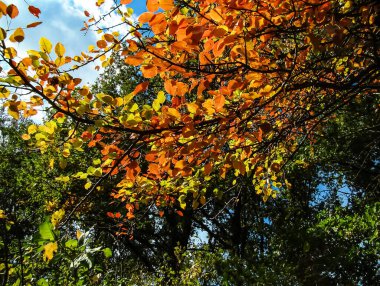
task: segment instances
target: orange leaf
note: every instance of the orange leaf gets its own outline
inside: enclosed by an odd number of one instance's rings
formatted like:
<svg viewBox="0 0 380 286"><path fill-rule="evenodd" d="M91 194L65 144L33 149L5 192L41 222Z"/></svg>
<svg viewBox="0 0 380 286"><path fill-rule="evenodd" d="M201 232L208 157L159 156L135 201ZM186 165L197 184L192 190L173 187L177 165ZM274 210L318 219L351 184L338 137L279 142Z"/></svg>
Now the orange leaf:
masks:
<svg viewBox="0 0 380 286"><path fill-rule="evenodd" d="M174 6L173 0L160 0L159 2L159 6L164 10L167 11L165 10L169 10L173 8Z"/></svg>
<svg viewBox="0 0 380 286"><path fill-rule="evenodd" d="M144 58L137 56L130 56L126 58L125 59L125 63L130 65L137 66L141 64L144 60Z"/></svg>
<svg viewBox="0 0 380 286"><path fill-rule="evenodd" d="M145 82L143 82L137 85L133 92L134 95L138 94L138 93L146 91L149 85L149 82L147 81Z"/></svg>
<svg viewBox="0 0 380 286"><path fill-rule="evenodd" d="M158 13L153 16L149 22L150 27L151 25L152 30L155 34L159 34L164 32L166 30L167 24L165 15L162 13Z"/></svg>
<svg viewBox="0 0 380 286"><path fill-rule="evenodd" d="M150 173L155 175L159 175L159 166L156 164L152 164L154 163L150 164L149 165L148 169Z"/></svg>
<svg viewBox="0 0 380 286"><path fill-rule="evenodd" d="M104 34L104 38L106 41L111 43L114 42L115 39L113 35L111 34Z"/></svg>
<svg viewBox="0 0 380 286"><path fill-rule="evenodd" d="M7 14L6 10L7 8L6 4L1 1L0 2L0 16L1 14L1 13L5 15L6 14Z"/></svg>
<svg viewBox="0 0 380 286"><path fill-rule="evenodd" d="M168 114L176 118L176 119L180 119L181 117L181 115L177 109L173 108L168 108Z"/></svg>
<svg viewBox="0 0 380 286"><path fill-rule="evenodd" d="M177 161L175 165L176 170L177 169L181 169L185 168L185 163L187 163L183 160L179 160L181 161Z"/></svg>
<svg viewBox="0 0 380 286"><path fill-rule="evenodd" d="M101 40L97 41L97 46L101 49L103 49L107 47L107 42L104 40Z"/></svg>
<svg viewBox="0 0 380 286"><path fill-rule="evenodd" d="M33 28L43 23L41 22L34 22L32 23L27 25L27 28Z"/></svg>
<svg viewBox="0 0 380 286"><path fill-rule="evenodd" d="M221 111L225 103L225 97L221 94L217 94L219 95L215 96L214 100L214 104L216 111Z"/></svg>
<svg viewBox="0 0 380 286"><path fill-rule="evenodd" d="M159 0L147 0L146 4L148 11L154 12L158 10L159 8Z"/></svg>
<svg viewBox="0 0 380 286"><path fill-rule="evenodd" d="M142 73L145 78L152 78L156 76L158 72L157 67L154 65L149 64L149 65L142 66L141 69Z"/></svg>
<svg viewBox="0 0 380 286"><path fill-rule="evenodd" d="M40 9L37 8L33 6L29 6L28 9L31 14L38 18L39 18L39 14L41 13Z"/></svg>
<svg viewBox="0 0 380 286"><path fill-rule="evenodd" d="M145 155L145 159L149 162L151 162L155 161L156 157L156 154L154 153L149 153Z"/></svg>
<svg viewBox="0 0 380 286"><path fill-rule="evenodd" d="M133 1L131 0L121 0L120 3L121 4L129 4Z"/></svg>
<svg viewBox="0 0 380 286"><path fill-rule="evenodd" d="M209 175L211 173L213 165L211 164L213 163L207 163L204 167L204 173L205 175Z"/></svg>
<svg viewBox="0 0 380 286"><path fill-rule="evenodd" d="M19 12L18 8L14 5L13 4L9 5L6 9L7 14L13 19L14 18L18 16Z"/></svg>
<svg viewBox="0 0 380 286"><path fill-rule="evenodd" d="M143 24L149 22L154 15L152 12L145 12L143 13L139 16L138 21Z"/></svg>
<svg viewBox="0 0 380 286"><path fill-rule="evenodd" d="M179 216L183 217L183 212L179 210L176 211L176 212Z"/></svg>

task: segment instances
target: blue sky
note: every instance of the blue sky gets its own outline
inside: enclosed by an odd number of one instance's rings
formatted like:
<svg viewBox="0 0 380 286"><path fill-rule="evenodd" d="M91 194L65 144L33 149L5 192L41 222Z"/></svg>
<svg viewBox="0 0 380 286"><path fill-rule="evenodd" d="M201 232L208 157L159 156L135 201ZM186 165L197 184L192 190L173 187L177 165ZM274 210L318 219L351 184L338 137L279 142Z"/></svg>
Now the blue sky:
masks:
<svg viewBox="0 0 380 286"><path fill-rule="evenodd" d="M20 12L19 16L10 22L6 22L5 17L0 18L0 26L6 29L14 30L19 27L25 28L30 23L41 21L43 24L31 29L25 29L25 38L23 42L17 44L6 41L6 45L15 47L19 57L25 57L28 50L39 50L39 41L41 37L47 37L54 45L60 41L65 47L66 51L65 55L72 57L81 53L82 51L87 52L90 45L96 46L96 42L99 38L98 34L92 31L87 33L80 31L84 22L87 18L83 12L86 10L97 19L110 9L114 0L105 0L104 4L100 9L95 4L98 0L26 0L27 3L40 9L41 13L39 19L29 13L28 6L24 0L3 0L7 5L13 4L18 7ZM72 76L82 78L82 84L92 85L102 70L98 71L95 70L96 63L84 67L72 74ZM128 6L123 6L124 9L130 7L134 9L134 13L130 19L136 22L139 15L146 10L145 0L135 0ZM119 22L117 15L111 17L107 17L105 25L110 26ZM37 122L41 122L44 113L41 112L31 118ZM126 31L125 25L122 27L121 34ZM9 30L8 35L12 34Z"/></svg>
<svg viewBox="0 0 380 286"><path fill-rule="evenodd" d="M28 7L23 0L5 0L6 4L15 4L20 9L20 15L10 23L10 28L24 27L28 24L33 22L40 21L44 23L34 29L25 29L25 40L21 43L16 45L12 44L19 52L19 56L25 56L27 50L34 49L39 50L39 40L42 36L48 38L53 44L60 42L66 47L66 55L72 56L77 55L82 51L88 52L88 45L95 45L99 36L94 32L90 32L86 34L79 30L83 27L83 23L87 18L84 14L85 10L97 18L109 9L113 5L113 0L106 0L100 9L95 4L98 0L27 0L29 4L39 8L42 11L39 19L30 14L27 9ZM92 83L100 72L94 70L95 64L78 72L75 76L82 78L84 83ZM145 1L141 0L135 0L126 7L130 7L134 9L133 22L146 8ZM107 17L105 24L110 25L118 23L118 17ZM7 25L3 17L0 21L2 27Z"/></svg>

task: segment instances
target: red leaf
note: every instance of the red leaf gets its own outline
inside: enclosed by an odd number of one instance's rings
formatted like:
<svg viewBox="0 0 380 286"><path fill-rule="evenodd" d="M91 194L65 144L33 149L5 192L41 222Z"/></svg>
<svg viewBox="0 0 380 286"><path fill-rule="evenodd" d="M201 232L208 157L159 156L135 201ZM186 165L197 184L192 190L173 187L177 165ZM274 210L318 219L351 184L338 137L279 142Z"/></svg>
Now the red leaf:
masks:
<svg viewBox="0 0 380 286"><path fill-rule="evenodd" d="M92 138L92 134L90 132L86 131L82 133L81 138L85 140L90 140Z"/></svg>
<svg viewBox="0 0 380 286"><path fill-rule="evenodd" d="M176 211L176 212L179 216L183 217L183 212L179 210Z"/></svg>
<svg viewBox="0 0 380 286"><path fill-rule="evenodd" d="M29 6L28 9L31 14L38 18L39 18L39 14L41 13L40 9L37 8L33 6Z"/></svg>
<svg viewBox="0 0 380 286"><path fill-rule="evenodd" d="M118 220L121 216L121 213L119 212L118 211L115 215L115 216Z"/></svg>
<svg viewBox="0 0 380 286"><path fill-rule="evenodd" d="M115 217L113 213L109 212L107 212L107 216L111 218L114 218Z"/></svg>
<svg viewBox="0 0 380 286"><path fill-rule="evenodd" d="M33 28L43 23L41 22L35 22L33 23L29 24L28 23L27 28Z"/></svg>
<svg viewBox="0 0 380 286"><path fill-rule="evenodd" d="M90 17L90 13L88 11L84 11L84 13L86 17Z"/></svg>

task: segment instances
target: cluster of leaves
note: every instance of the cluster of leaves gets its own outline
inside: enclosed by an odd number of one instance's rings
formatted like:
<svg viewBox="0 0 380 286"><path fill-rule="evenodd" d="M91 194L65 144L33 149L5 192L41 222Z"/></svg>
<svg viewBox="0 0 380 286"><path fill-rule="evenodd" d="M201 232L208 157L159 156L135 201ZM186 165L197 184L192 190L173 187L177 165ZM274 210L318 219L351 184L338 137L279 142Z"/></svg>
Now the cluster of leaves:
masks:
<svg viewBox="0 0 380 286"><path fill-rule="evenodd" d="M361 1L311 1L287 2L245 1L227 3L220 1L147 1L148 12L142 14L136 24L130 20L131 10L125 8L124 2L114 7L127 27L124 36L103 26L101 39L85 53L73 57L65 55L65 48L59 42L55 46L46 38L40 38L40 51L28 51L28 57L18 59L16 49L2 44L2 57L11 69L3 80L1 98L7 98L5 105L10 115L17 119L22 111L25 117L36 113L36 108L46 102L57 111L53 118L38 130L34 129L23 137L43 151L50 147L60 156L69 157L73 152L82 151L82 145L100 149L99 161L87 169L85 189L95 190L107 177L122 174L114 197L128 203L127 218L133 218L134 209L154 203L160 213L162 206L179 204L180 212L188 207L196 208L206 203L201 185L211 177L218 176L225 178L230 170L237 176L248 176L266 201L287 185L283 169L306 138L337 109L354 98L375 92L378 82L377 23L378 7L375 2ZM126 64L138 67L142 76L132 92L115 96L102 92L94 93L78 79L71 76L70 71L99 58L103 67L113 62L116 52ZM137 102L133 99L137 94L148 91L149 78L163 82L163 90L150 89L147 99ZM23 101L21 94L9 97L11 92L7 85L21 87L33 93L30 101ZM83 131L75 127L67 131L67 138L63 144L57 144L57 134L64 131L62 125L69 121L82 127ZM9 29L2 29L2 40L22 42L22 29L17 29L8 37ZM18 15L16 6L2 3L2 14L13 19ZM102 26L101 21L89 16L85 29ZM192 201L186 204L185 199L192 196ZM82 172L72 176L83 178ZM105 1L97 1L100 7Z"/></svg>
<svg viewBox="0 0 380 286"><path fill-rule="evenodd" d="M271 284L352 283L370 284L376 279L377 223L372 217L378 215L378 142L379 42L379 6L376 1L303 0L297 1L147 0L147 11L134 22L128 0L116 2L109 14L119 18L126 34L120 34L86 12L85 30L96 28L101 35L95 46L77 56L68 56L62 43L53 44L43 36L39 41L41 49L28 51L26 57L19 57L14 46L24 40L24 28L0 27L0 57L8 69L1 73L0 96L9 115L16 121L34 115L45 103L52 109L51 117L43 123L12 129L16 136L22 129L25 142L4 140L8 158L28 146L30 155L21 157L21 175L9 160L1 169L16 172L7 174L1 194L5 200L0 212L2 231L1 247L5 250L1 271L16 284L35 283L35 277L41 277L39 284L77 285L94 284L112 285L116 281L132 284L237 285ZM71 72L93 61L99 61L106 71L93 87L84 85ZM19 16L18 7L0 1L0 16L13 20ZM347 202L341 203L340 182L349 186ZM39 17L39 9L29 5L31 15ZM81 227L90 231L75 237L75 231ZM354 113L362 117L353 122L349 119ZM25 28L35 28L41 23L35 21ZM33 258L36 248L44 257ZM329 188L325 198L321 188L325 186ZM19 200L31 194L32 200ZM30 231L24 234L29 219ZM106 1L98 0L96 5L101 6ZM47 212L51 217L44 223ZM193 242L198 235L201 242ZM371 116L362 110L371 110Z"/></svg>

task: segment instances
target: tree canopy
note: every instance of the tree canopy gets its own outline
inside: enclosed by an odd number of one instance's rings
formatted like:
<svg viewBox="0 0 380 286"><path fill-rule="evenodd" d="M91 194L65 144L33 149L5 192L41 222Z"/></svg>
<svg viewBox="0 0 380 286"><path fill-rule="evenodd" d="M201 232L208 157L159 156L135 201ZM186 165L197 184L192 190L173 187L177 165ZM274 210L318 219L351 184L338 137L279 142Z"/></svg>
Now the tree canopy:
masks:
<svg viewBox="0 0 380 286"><path fill-rule="evenodd" d="M40 221L47 209L50 217L35 230L38 234L33 241L43 248L45 261L61 262L62 272L85 261L88 268L77 269L73 281L83 273L95 280L106 274L109 264L101 264L96 272L90 257L99 257L101 251L105 257L128 267L156 273L160 283L178 283L188 274L189 281L235 284L275 282L309 284L311 281L346 283L345 276L354 264L352 281L371 284L376 274L374 263L378 244L375 242L377 221L369 219L378 214L379 5L376 0L339 1L340 0L247 1L248 0L146 0L147 11L134 20L133 12L128 6L132 1L99 0L95 1L100 8L107 1L115 3L105 16L118 17L119 25L108 27L105 17L95 18L86 10L83 31L97 30L100 38L79 55L66 55L66 48L60 43L52 43L45 34L39 41L39 50L28 50L25 57L19 56L18 45L26 39L24 29L36 29L42 22L31 22L27 27L18 27L19 9L13 4L0 1L0 17L7 19L7 26L0 27L0 55L1 59L0 98L7 113L14 121L22 122L42 108L47 108L43 124L28 122L13 129L7 124L4 130L18 134L25 142L6 139L6 153L15 154L21 147L34 155L19 164L29 164L34 161L34 178L25 177L10 185L16 174L5 180L11 187L1 193L7 198L10 191L15 197L1 207L3 247L9 254L12 248L24 249L22 241L28 239L27 234L17 236L21 246L13 246L7 233L12 229L11 224L22 218L13 207L25 190L19 189L26 184L37 185L35 203L41 214L29 209ZM90 63L97 62L96 70L105 69L97 82L88 87L72 73ZM207 235L207 243L200 243L210 265L206 265L199 254L186 251L197 245L191 241L194 237ZM352 252L340 270L326 261L343 255L344 252ZM75 235L75 228L88 227L92 219L97 225L89 231ZM138 262L121 263L125 253L121 249L138 258ZM24 2L30 13L37 18L42 11ZM192 263L198 276L191 280L186 266ZM112 238L123 245L113 253L109 247ZM347 202L343 203L340 188L347 188ZM7 254L3 268L8 276L10 263ZM41 269L43 279L54 279ZM321 189L330 189L324 199ZM282 259L290 263L286 267L279 262ZM290 252L302 262L293 261ZM347 236L353 239L354 243L347 243ZM353 262L357 259L363 263L359 266ZM66 191L56 191L58 185ZM287 228L293 236L285 235Z"/></svg>

